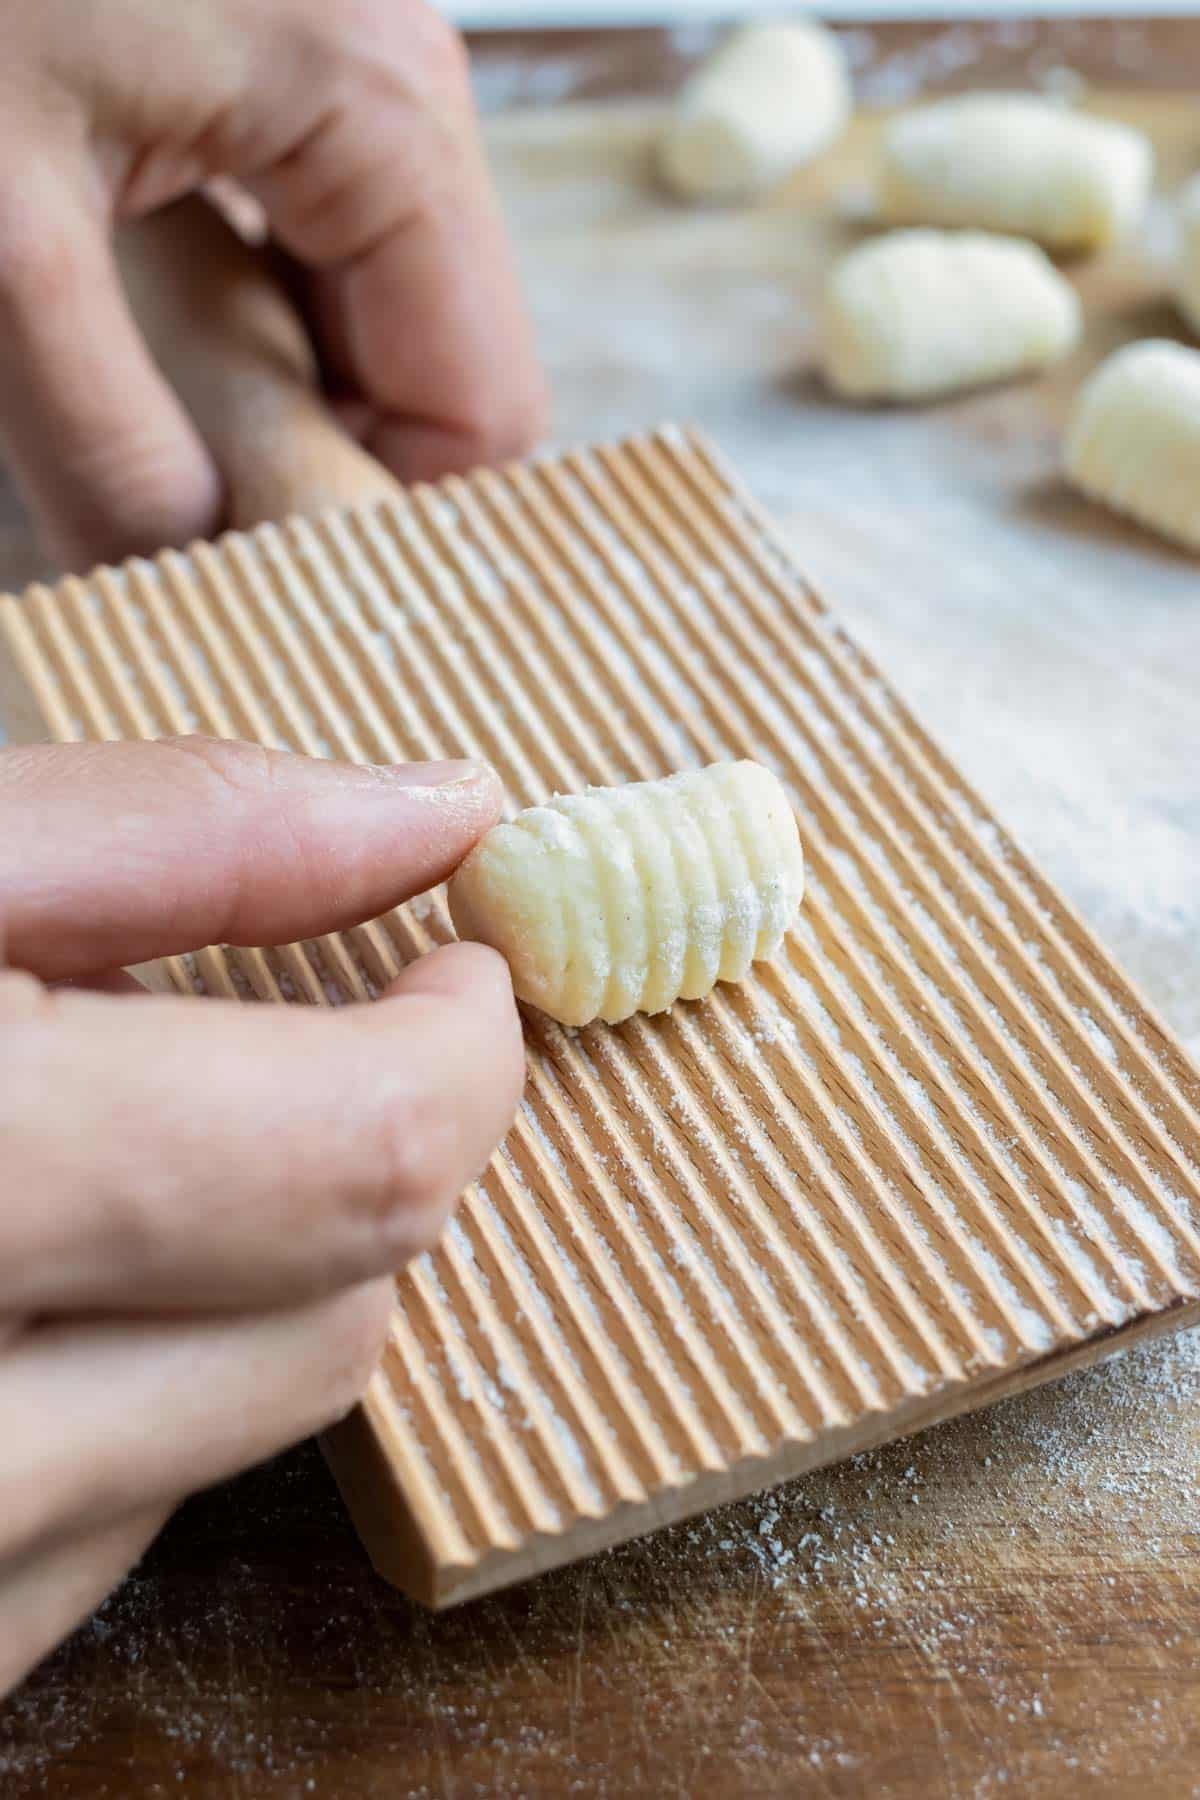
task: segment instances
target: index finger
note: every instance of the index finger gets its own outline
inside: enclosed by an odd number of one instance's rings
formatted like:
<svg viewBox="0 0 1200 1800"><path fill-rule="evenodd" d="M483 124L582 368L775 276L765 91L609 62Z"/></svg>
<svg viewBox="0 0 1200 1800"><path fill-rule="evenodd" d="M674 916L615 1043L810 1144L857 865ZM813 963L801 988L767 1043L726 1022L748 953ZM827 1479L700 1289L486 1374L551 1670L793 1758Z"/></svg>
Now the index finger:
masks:
<svg viewBox="0 0 1200 1800"><path fill-rule="evenodd" d="M461 41L426 5L363 8L352 27L339 16L338 35L347 55L347 104L332 108L322 127L273 167L242 177L265 207L276 239L313 277L308 295L324 360L338 382L367 402L376 423L364 441L402 481L422 480L528 451L546 427L547 398L505 228L481 144Z"/></svg>

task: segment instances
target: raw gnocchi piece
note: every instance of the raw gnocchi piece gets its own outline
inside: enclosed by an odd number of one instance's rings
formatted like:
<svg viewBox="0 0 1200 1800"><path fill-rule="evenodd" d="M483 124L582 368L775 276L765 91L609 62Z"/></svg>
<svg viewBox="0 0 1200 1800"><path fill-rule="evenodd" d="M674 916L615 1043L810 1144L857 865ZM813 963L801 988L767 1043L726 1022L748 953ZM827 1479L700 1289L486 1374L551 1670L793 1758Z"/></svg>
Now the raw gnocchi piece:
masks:
<svg viewBox="0 0 1200 1800"><path fill-rule="evenodd" d="M864 243L844 256L832 270L825 297L822 365L830 385L839 393L861 399L919 400L1040 369L1068 354L1079 339L1080 309L1076 294L1037 246L1023 240L980 234L915 230L892 233Z"/></svg>
<svg viewBox="0 0 1200 1800"><path fill-rule="evenodd" d="M794 815L780 780L758 764L741 760L655 780L557 797L491 829L449 883L449 904L458 936L490 944L508 960L516 994L566 1025L621 1021L638 1011L657 1013L679 998L700 999L720 980L741 980L753 961L773 954L794 917L803 892L803 857Z"/></svg>
<svg viewBox="0 0 1200 1800"><path fill-rule="evenodd" d="M1093 249L1120 237L1142 214L1153 176L1153 153L1146 135L1122 124L1083 115L1032 94L954 96L901 116L884 131L881 142L878 201L882 216L893 223L972 227L1023 235L1056 249Z"/></svg>
<svg viewBox="0 0 1200 1800"><path fill-rule="evenodd" d="M1175 273L1175 296L1180 310L1193 331L1200 335L1200 177L1196 177L1185 189L1178 208L1179 247Z"/></svg>
<svg viewBox="0 0 1200 1800"><path fill-rule="evenodd" d="M1065 466L1070 480L1086 494L1193 549L1200 549L1200 352L1165 340L1149 340L1125 346L1105 361L1079 392L1066 439Z"/></svg>
<svg viewBox="0 0 1200 1800"><path fill-rule="evenodd" d="M658 147L659 168L664 182L683 198L727 201L760 192L825 147L842 130L851 109L850 85L844 56L837 39L820 25L803 22L777 22L747 26L734 33L685 85Z"/></svg>

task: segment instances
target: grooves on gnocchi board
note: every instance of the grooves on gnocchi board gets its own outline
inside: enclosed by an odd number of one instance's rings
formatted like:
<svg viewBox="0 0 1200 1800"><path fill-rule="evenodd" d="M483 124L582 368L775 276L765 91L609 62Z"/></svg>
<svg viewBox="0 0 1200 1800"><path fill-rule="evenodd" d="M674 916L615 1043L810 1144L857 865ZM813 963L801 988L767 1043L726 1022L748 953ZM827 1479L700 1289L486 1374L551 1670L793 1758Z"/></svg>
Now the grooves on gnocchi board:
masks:
<svg viewBox="0 0 1200 1800"><path fill-rule="evenodd" d="M929 741L774 541L769 527L703 438L673 430L425 489L372 510L293 521L0 601L0 628L55 738L148 737L195 729L356 760L481 754L499 767L514 809L563 790L653 776L731 756L767 762L789 785L810 870L802 919L778 957L744 984L660 1017L570 1032L530 1013L528 1093L517 1124L437 1249L400 1276L387 1356L358 1412L327 1441L334 1470L380 1570L430 1605L459 1601L1044 1379L1143 1334L1194 1321L1200 1308L1200 1079L1168 1032ZM450 935L441 893L337 937L258 950L211 948L163 965L180 991L323 1006L367 998L404 963Z"/></svg>

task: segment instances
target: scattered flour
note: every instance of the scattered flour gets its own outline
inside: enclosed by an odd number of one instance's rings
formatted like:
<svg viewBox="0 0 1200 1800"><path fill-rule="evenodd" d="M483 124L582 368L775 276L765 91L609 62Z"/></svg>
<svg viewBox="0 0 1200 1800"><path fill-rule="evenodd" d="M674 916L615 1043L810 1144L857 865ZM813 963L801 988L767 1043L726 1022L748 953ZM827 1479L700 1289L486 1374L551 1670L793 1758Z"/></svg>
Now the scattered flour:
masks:
<svg viewBox="0 0 1200 1800"><path fill-rule="evenodd" d="M1200 1547L1200 1330L1162 1341L1033 1393L664 1531L507 1594L438 1617L422 1613L370 1573L314 1449L305 1447L187 1506L137 1572L0 1714L0 1786L8 1800L67 1792L60 1758L97 1773L89 1792L169 1791L288 1796L327 1792L350 1747L369 1746L371 1776L408 1795L455 1793L480 1799L542 1791L603 1792L614 1765L640 1770L639 1791L676 1791L685 1753L697 1759L687 1792L809 1792L804 1769L845 1793L887 1780L897 1690L907 1685L914 1726L940 1731L943 1705L958 1717L943 1739L947 1794L1035 1793L1039 1758L1052 1756L1065 1780L1118 1792L1134 1758L1182 1781L1178 1708L1162 1703L1162 1659L1195 1656L1187 1571ZM780 1704L802 1672L809 1706L781 1718ZM768 1767L777 1785L753 1784Z"/></svg>

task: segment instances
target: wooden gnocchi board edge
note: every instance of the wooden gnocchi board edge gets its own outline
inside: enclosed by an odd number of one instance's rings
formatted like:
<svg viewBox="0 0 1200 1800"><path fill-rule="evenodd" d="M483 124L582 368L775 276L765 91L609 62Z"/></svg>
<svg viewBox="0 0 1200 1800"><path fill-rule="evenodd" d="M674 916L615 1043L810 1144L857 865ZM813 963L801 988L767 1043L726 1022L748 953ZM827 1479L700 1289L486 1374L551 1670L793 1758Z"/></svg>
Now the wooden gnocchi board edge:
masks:
<svg viewBox="0 0 1200 1800"><path fill-rule="evenodd" d="M601 1521L576 1522L567 1533L531 1537L518 1560L507 1552L493 1552L474 1566L440 1567L433 1559L396 1476L396 1463L386 1455L386 1415L374 1411L372 1394L319 1439L325 1459L377 1573L433 1611L458 1605L623 1543L891 1441L915 1433L1117 1356L1138 1344L1200 1324L1200 1303L1189 1301L1101 1336L1074 1352L1037 1360L993 1382L945 1392L934 1402L825 1442L818 1453L803 1445L784 1445L770 1457L750 1460L721 1474L697 1477L688 1485L657 1496L653 1505L619 1507Z"/></svg>

